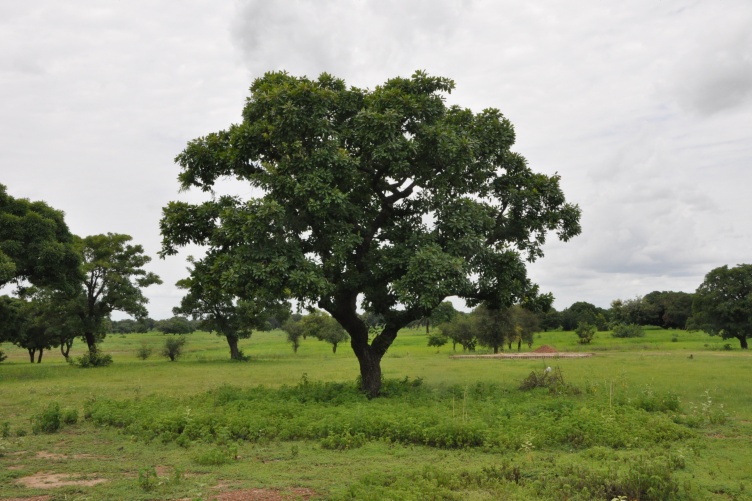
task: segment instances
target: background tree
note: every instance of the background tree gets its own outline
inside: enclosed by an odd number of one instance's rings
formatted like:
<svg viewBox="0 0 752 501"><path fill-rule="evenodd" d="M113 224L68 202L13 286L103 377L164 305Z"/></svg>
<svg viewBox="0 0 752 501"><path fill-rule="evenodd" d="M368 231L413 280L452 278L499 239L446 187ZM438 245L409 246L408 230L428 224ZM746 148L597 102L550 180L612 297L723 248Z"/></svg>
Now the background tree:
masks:
<svg viewBox="0 0 752 501"><path fill-rule="evenodd" d="M292 317L284 322L281 328L286 334L288 342L290 342L295 354L298 350L302 339L304 335L304 330L302 324L302 319L296 319Z"/></svg>
<svg viewBox="0 0 752 501"><path fill-rule="evenodd" d="M45 286L62 290L74 291L80 279L80 257L73 245L73 237L64 221L63 213L50 207L44 202L32 202L26 199L16 199L7 194L7 188L0 183L0 287L12 281L18 283L25 281L37 286Z"/></svg>
<svg viewBox="0 0 752 501"><path fill-rule="evenodd" d="M724 339L737 338L742 349L748 349L747 339L752 335L752 264L741 264L731 268L724 266L713 269L706 275L704 280L695 293L692 307L693 313L692 322L697 328L706 332L711 335L720 335Z"/></svg>
<svg viewBox="0 0 752 501"><path fill-rule="evenodd" d="M539 328L545 332L552 330L555 330L560 328L562 324L561 319L561 315L555 308L551 307L548 311L542 311L535 313L538 318Z"/></svg>
<svg viewBox="0 0 752 501"><path fill-rule="evenodd" d="M665 329L675 328L676 329L685 329L687 320L692 314L692 308L693 294L684 292L664 291L654 291L646 295L642 298L647 304L651 305L656 312L655 318L658 322L652 325L658 325Z"/></svg>
<svg viewBox="0 0 752 501"><path fill-rule="evenodd" d="M90 353L95 353L97 343L105 337L105 322L113 311L121 311L137 318L145 318L148 313L145 306L148 302L141 289L150 285L162 283L158 276L143 269L144 265L151 261L150 257L144 255L142 246L127 244L133 239L129 235L108 233L79 239L78 244L83 260L82 268L84 273L83 288L75 306L75 312L82 322L83 328L83 335Z"/></svg>
<svg viewBox="0 0 752 501"><path fill-rule="evenodd" d="M222 276L212 268L217 265L206 259L197 261L189 258L193 266L189 268L190 276L177 282L177 286L187 291L178 307L172 308L175 314L189 315L196 321L200 321L201 328L225 337L229 347L232 360L243 360L244 356L238 347L239 340L250 338L254 328L258 329L263 328L269 322L269 318L275 318L275 322L284 321L290 313L289 305L262 305L256 302L239 299L227 292L215 278Z"/></svg>
<svg viewBox="0 0 752 501"><path fill-rule="evenodd" d="M348 336L340 324L329 315L319 310L315 310L304 316L300 322L300 326L305 336L312 336L319 340L330 343L335 354L337 349L338 344L347 340Z"/></svg>
<svg viewBox="0 0 752 501"><path fill-rule="evenodd" d="M530 348L534 341L534 334L540 330L540 316L535 312L533 312L518 305L512 306L512 314L516 332L517 333L518 351L521 351L521 345L524 341Z"/></svg>
<svg viewBox="0 0 752 501"><path fill-rule="evenodd" d="M595 326L599 330L607 330L608 326L608 312L590 303L589 302L576 302L561 312L560 316L562 327L565 331L576 330L578 323L586 323Z"/></svg>
<svg viewBox="0 0 752 501"><path fill-rule="evenodd" d="M273 72L253 82L240 124L192 141L176 159L182 169L179 177L182 188L196 187L209 192L218 178L232 175L264 193L247 201L225 196L196 206L173 201L165 208L162 221L163 255L177 252L177 248L191 243L202 245L228 264L219 280L234 294L246 300L293 298L304 306L324 309L346 329L360 366L362 388L374 397L381 387L381 360L402 327L431 313L446 297L457 296L473 307L485 301L498 306L538 300L538 288L528 279L525 264L542 256L547 233L554 230L563 241L580 233L579 208L566 203L557 177L533 173L522 156L511 151L515 138L512 124L496 109L487 109L477 114L457 106L447 107L443 97L455 87L451 80L418 72L411 78L393 78L372 91L346 87L344 82L324 73L316 81ZM383 328L371 340L369 328L358 315L358 307L384 316Z"/></svg>
<svg viewBox="0 0 752 501"><path fill-rule="evenodd" d="M177 336L171 336L166 338L162 351L162 355L168 358L173 362L177 360L183 353L183 349L186 343L186 339L182 334Z"/></svg>
<svg viewBox="0 0 752 501"><path fill-rule="evenodd" d="M499 349L503 349L504 344L511 341L515 334L515 326L512 314L511 309L507 307L497 308L489 308L485 303L475 308L471 315L475 329L478 344L493 349L493 353L498 353Z"/></svg>
<svg viewBox="0 0 752 501"><path fill-rule="evenodd" d="M475 321L470 315L460 313L454 317L451 321L440 324L439 328L444 335L453 342L453 350L456 351L456 345L460 344L464 351L474 351L477 343Z"/></svg>
<svg viewBox="0 0 752 501"><path fill-rule="evenodd" d="M164 334L178 335L189 334L196 331L196 324L184 316L176 315L168 319L158 320L155 326L156 330Z"/></svg>

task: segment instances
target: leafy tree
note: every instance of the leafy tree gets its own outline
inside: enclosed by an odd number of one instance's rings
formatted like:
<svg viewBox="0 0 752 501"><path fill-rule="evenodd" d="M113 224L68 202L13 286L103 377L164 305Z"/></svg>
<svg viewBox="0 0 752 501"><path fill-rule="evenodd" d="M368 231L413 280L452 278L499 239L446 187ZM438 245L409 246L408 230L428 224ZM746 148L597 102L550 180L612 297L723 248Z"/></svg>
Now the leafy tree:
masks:
<svg viewBox="0 0 752 501"><path fill-rule="evenodd" d="M167 319L160 320L156 322L156 329L164 334L180 335L185 334L189 334L195 332L196 328L193 322L191 322L187 317L177 315ZM177 308L173 309L177 311Z"/></svg>
<svg viewBox="0 0 752 501"><path fill-rule="evenodd" d="M521 343L524 342L530 347L532 346L534 338L534 334L540 330L540 322L538 314L522 307L518 305L512 306L512 314L516 332L519 352L521 349Z"/></svg>
<svg viewBox="0 0 752 501"><path fill-rule="evenodd" d="M597 329L595 326L586 322L579 322L575 330L575 331L579 339L579 344L589 344L595 336Z"/></svg>
<svg viewBox="0 0 752 501"><path fill-rule="evenodd" d="M561 327L561 314L555 309L552 307L547 311L543 312L543 311L536 313L539 323L539 328L546 332L550 330L555 330Z"/></svg>
<svg viewBox="0 0 752 501"><path fill-rule="evenodd" d="M565 331L576 330L578 323L586 323L595 326L600 330L607 330L608 324L607 318L605 310L587 302L575 302L570 307L563 310L560 315L562 327Z"/></svg>
<svg viewBox="0 0 752 501"><path fill-rule="evenodd" d="M449 340L447 336L440 331L434 331L428 335L428 346L430 347L434 346L438 348L447 344Z"/></svg>
<svg viewBox="0 0 752 501"><path fill-rule="evenodd" d="M189 268L190 276L177 282L177 286L187 291L178 307L173 308L173 313L188 315L200 322L201 328L225 337L229 347L232 360L243 360L244 356L238 347L239 340L250 338L254 329L264 328L269 318L276 316L283 321L290 313L289 305L265 305L251 301L239 299L226 291L216 279L221 275L214 270L217 264L206 259L197 261L191 258L192 268Z"/></svg>
<svg viewBox="0 0 752 501"><path fill-rule="evenodd" d="M685 292L663 291L654 291L643 297L644 302L650 304L656 312L656 318L658 323L654 324L666 329L674 328L679 329L685 329L687 320L692 314L692 305L693 295Z"/></svg>
<svg viewBox="0 0 752 501"><path fill-rule="evenodd" d="M45 286L69 291L74 290L80 279L80 258L73 245L73 237L64 221L63 213L50 207L44 202L32 202L26 199L16 199L7 194L7 188L0 183L0 286L13 282L27 281L35 286Z"/></svg>
<svg viewBox="0 0 752 501"><path fill-rule="evenodd" d="M651 302L647 301L642 297L638 296L632 299L624 300L618 299L611 302L611 314L613 321L617 324L652 325L660 326L661 322L660 318L661 314L659 308Z"/></svg>
<svg viewBox="0 0 752 501"><path fill-rule="evenodd" d="M719 335L724 339L737 338L742 349L748 349L747 339L752 335L752 264L741 264L731 268L724 266L713 269L706 275L704 280L695 293L692 308L693 312L692 323L699 329L704 331L713 336Z"/></svg>
<svg viewBox="0 0 752 501"><path fill-rule="evenodd" d="M284 322L281 328L287 335L288 342L290 342L295 354L298 350L302 339L304 335L304 329L302 324L302 320L297 320L291 317L291 318Z"/></svg>
<svg viewBox="0 0 752 501"><path fill-rule="evenodd" d="M510 342L515 334L515 326L512 314L511 309L506 307L498 308L489 308L486 304L482 304L475 309L471 315L473 317L478 344L492 348L494 353L498 353L500 347L503 351L503 346L506 342Z"/></svg>
<svg viewBox="0 0 752 501"><path fill-rule="evenodd" d="M196 187L210 192L218 179L230 175L247 182L262 193L258 198L219 197L199 205L171 202L164 210L161 228L164 237L162 255L174 254L179 247L192 243L207 246L208 252L227 264L219 280L231 293L248 300L293 298L306 307L319 307L334 317L350 335L350 344L359 362L362 388L373 397L380 392L381 360L403 326L430 314L446 297L457 296L473 307L485 301L498 306L539 300L539 289L528 279L525 264L542 256L547 233L554 230L563 241L580 233L579 208L566 202L557 177L534 173L522 156L511 151L515 136L511 123L495 108L477 112L445 104L444 96L455 87L451 80L417 72L410 78L394 78L371 91L346 87L344 82L324 73L316 80L271 72L253 82L241 123L193 141L177 157L182 188ZM383 328L374 336L358 314L358 308L384 316Z"/></svg>
<svg viewBox="0 0 752 501"><path fill-rule="evenodd" d="M312 336L321 341L325 341L332 344L333 353L336 353L338 344L347 340L348 335L338 322L329 315L318 310L314 310L309 314L303 317L300 322L300 326L306 336Z"/></svg>
<svg viewBox="0 0 752 501"><path fill-rule="evenodd" d="M459 344L463 347L463 351L474 351L477 343L475 323L473 318L469 315L463 314L458 314L449 322L444 323L439 326L440 330L446 337L452 341L453 345L453 350L456 351L456 345Z"/></svg>
<svg viewBox="0 0 752 501"><path fill-rule="evenodd" d="M141 289L150 285L162 283L158 276L143 269L144 265L151 261L150 257L144 255L142 246L127 244L133 239L129 235L108 233L90 236L78 240L78 244L83 260L82 266L84 274L83 289L74 306L75 313L80 319L83 325L83 335L90 353L96 352L96 344L105 337L105 323L112 311L122 311L139 319L147 316L146 304L148 300L143 294Z"/></svg>

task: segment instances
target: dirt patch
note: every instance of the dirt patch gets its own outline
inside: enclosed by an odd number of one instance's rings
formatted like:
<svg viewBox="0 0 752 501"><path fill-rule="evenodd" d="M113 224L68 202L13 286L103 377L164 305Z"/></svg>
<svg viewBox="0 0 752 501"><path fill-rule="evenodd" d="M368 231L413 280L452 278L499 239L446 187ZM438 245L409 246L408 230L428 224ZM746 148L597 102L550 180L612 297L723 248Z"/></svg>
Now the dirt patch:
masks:
<svg viewBox="0 0 752 501"><path fill-rule="evenodd" d="M93 486L102 483L107 482L107 479L99 478L95 478L83 479L76 475L52 473L44 473L40 472L30 476L20 478L15 482L28 488L51 489L59 487L72 485L81 486Z"/></svg>
<svg viewBox="0 0 752 501"><path fill-rule="evenodd" d="M222 493L210 498L213 501L269 501L306 500L316 498L316 493L310 489L302 488L296 488L284 491L268 489L253 488L255 489L245 489L226 492Z"/></svg>
<svg viewBox="0 0 752 501"><path fill-rule="evenodd" d="M7 468L7 469L13 471L22 470L24 467L21 465L13 465L8 467Z"/></svg>
<svg viewBox="0 0 752 501"><path fill-rule="evenodd" d="M68 455L56 453L52 453L47 451L41 451L36 454L36 457L40 459L57 460L80 459L101 459L103 456L97 456L89 454L82 454Z"/></svg>
<svg viewBox="0 0 752 501"><path fill-rule="evenodd" d="M558 351L554 348L548 345L543 345L532 352L537 353L558 353Z"/></svg>

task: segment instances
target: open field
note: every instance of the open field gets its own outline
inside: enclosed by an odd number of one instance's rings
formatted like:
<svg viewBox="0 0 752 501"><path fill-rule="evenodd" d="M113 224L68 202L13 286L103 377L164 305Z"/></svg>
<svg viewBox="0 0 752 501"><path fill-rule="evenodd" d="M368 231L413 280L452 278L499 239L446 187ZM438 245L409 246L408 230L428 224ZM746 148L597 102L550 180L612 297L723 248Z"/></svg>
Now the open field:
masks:
<svg viewBox="0 0 752 501"><path fill-rule="evenodd" d="M370 402L354 390L358 362L346 344L332 355L330 345L308 338L295 355L281 332L259 333L240 343L250 362L231 362L224 339L205 333L190 334L185 356L172 364L157 354L164 338L161 334L109 335L101 347L115 359L112 366L93 370L69 367L57 351L46 353L41 364L30 364L26 353L6 344L1 347L10 356L0 367L0 499L27 498L42 500L107 499L236 499L334 499L614 499L752 499L752 382L749 377L752 357L732 343L697 332L650 330L644 338L616 339L600 332L591 345L579 346L572 332L554 332L537 334L532 350L545 343L563 351L596 353L592 358L531 360L472 359L450 360L451 346L428 348L423 330L404 330L382 362L387 396ZM523 380L548 365L564 377L553 389L519 390ZM154 353L146 362L136 358L135 351L144 342L154 346ZM54 434L39 429L58 415L64 421ZM72 352L80 356L85 347L77 343Z"/></svg>

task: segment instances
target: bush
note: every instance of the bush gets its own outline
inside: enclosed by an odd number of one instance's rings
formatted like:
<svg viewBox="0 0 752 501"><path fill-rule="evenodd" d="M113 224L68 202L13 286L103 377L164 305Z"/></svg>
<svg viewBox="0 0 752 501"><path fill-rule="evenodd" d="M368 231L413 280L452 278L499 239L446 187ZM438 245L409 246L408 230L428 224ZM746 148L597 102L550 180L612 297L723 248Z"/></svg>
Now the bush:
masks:
<svg viewBox="0 0 752 501"><path fill-rule="evenodd" d="M178 337L168 337L165 342L165 344L162 351L162 355L170 359L170 361L174 361L182 355L183 348L186 343L186 337L180 336Z"/></svg>
<svg viewBox="0 0 752 501"><path fill-rule="evenodd" d="M641 326L634 324L619 324L614 326L612 332L612 337L619 338L631 338L644 337L645 334Z"/></svg>
<svg viewBox="0 0 752 501"><path fill-rule="evenodd" d="M146 360L152 353L153 349L145 343L142 343L140 347L137 349L136 354L137 358L141 359L142 360Z"/></svg>
<svg viewBox="0 0 752 501"><path fill-rule="evenodd" d="M579 322L575 330L575 331L579 339L579 344L589 344L595 336L597 330L595 326L585 322Z"/></svg>
<svg viewBox="0 0 752 501"><path fill-rule="evenodd" d="M62 415L59 404L53 401L46 409L32 417L32 431L34 434L45 433L55 433L60 429L62 420Z"/></svg>
<svg viewBox="0 0 752 501"><path fill-rule="evenodd" d="M88 352L80 357L73 359L72 357L68 359L68 362L73 365L82 368L104 367L110 365L112 362L112 356L108 354L104 354L98 351L94 352Z"/></svg>

